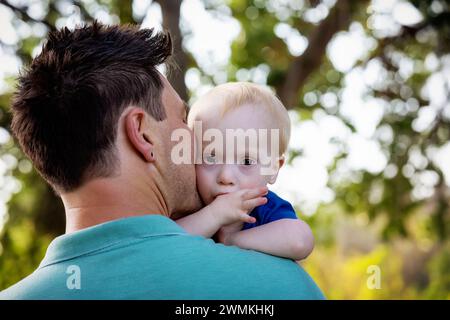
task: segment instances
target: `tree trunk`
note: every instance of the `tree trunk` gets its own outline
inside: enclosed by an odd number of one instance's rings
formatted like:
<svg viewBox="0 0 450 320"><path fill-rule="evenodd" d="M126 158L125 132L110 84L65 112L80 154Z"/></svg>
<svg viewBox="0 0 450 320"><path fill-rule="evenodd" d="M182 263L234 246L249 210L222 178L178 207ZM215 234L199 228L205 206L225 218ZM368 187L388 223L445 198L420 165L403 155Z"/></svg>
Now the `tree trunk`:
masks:
<svg viewBox="0 0 450 320"><path fill-rule="evenodd" d="M186 101L188 98L187 90L184 79L184 76L187 69L188 58L182 47L182 38L181 31L179 26L180 22L180 13L181 1L177 0L154 0L161 5L163 20L163 27L171 33L174 49L173 57L175 64L175 70L169 71L168 74L168 78L174 88L178 93L182 99Z"/></svg>

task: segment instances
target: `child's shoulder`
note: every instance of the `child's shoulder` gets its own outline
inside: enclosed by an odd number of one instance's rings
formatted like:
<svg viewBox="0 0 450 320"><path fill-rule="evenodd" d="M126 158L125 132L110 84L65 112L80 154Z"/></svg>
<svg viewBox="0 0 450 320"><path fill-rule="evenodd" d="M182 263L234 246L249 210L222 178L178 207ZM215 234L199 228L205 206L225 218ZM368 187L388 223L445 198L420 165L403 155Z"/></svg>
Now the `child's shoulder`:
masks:
<svg viewBox="0 0 450 320"><path fill-rule="evenodd" d="M293 211L292 205L286 200L277 195L275 192L269 190L267 195L266 196L268 200L267 205L269 205L271 207L276 207L281 205L290 207Z"/></svg>
<svg viewBox="0 0 450 320"><path fill-rule="evenodd" d="M243 230L253 227L261 225L272 222L278 220L287 218L292 219L297 219L296 213L294 209L290 203L280 197L275 193L269 190L268 194L266 195L268 202L264 205L256 207L250 214L257 219L257 222L252 224L246 223L245 222Z"/></svg>
<svg viewBox="0 0 450 320"><path fill-rule="evenodd" d="M261 206L262 211L263 211L267 214L283 217L292 217L292 218L296 217L295 209L293 207L288 201L284 199L279 196L274 192L269 190L267 196L268 202L263 206L265 207Z"/></svg>

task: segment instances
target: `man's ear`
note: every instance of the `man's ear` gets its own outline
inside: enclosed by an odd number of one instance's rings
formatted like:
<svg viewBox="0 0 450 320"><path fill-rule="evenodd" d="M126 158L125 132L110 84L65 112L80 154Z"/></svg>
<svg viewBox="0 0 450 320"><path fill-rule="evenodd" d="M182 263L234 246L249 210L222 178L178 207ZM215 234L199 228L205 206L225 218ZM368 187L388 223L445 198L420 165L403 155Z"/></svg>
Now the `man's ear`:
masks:
<svg viewBox="0 0 450 320"><path fill-rule="evenodd" d="M285 159L284 155L283 155L278 158L278 167L276 169L276 173L270 176L268 183L271 184L275 183L276 179L277 179L278 173L280 169L284 164L285 163Z"/></svg>
<svg viewBox="0 0 450 320"><path fill-rule="evenodd" d="M155 161L154 146L151 138L149 134L150 131L148 119L149 115L142 109L138 108L133 108L125 117L125 127L127 136L131 144L135 149L147 162L151 162Z"/></svg>

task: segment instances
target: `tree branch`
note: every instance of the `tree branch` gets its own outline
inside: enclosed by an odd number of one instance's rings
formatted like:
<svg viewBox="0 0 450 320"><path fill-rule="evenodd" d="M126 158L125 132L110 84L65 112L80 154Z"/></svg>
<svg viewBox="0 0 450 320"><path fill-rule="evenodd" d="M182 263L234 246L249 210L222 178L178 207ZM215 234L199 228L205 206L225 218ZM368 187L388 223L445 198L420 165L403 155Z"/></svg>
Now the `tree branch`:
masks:
<svg viewBox="0 0 450 320"><path fill-rule="evenodd" d="M74 0L73 3L76 6L80 9L80 13L83 20L87 22L91 22L94 21L94 17L89 13L82 1L78 0Z"/></svg>
<svg viewBox="0 0 450 320"><path fill-rule="evenodd" d="M8 1L4 0L0 0L0 4L10 9L16 13L20 14L23 18L24 21L31 21L44 24L45 25L52 31L56 30L55 26L54 26L49 22L45 20L42 20L36 19L30 16L27 12L27 8L25 7L17 7L9 3Z"/></svg>
<svg viewBox="0 0 450 320"><path fill-rule="evenodd" d="M318 25L308 38L308 46L304 53L294 59L289 67L285 78L283 82L277 89L278 94L287 109L292 109L298 104L298 93L308 78L320 65L325 54L327 45L332 38L337 32L348 28L351 20L350 0L338 0L327 17Z"/></svg>

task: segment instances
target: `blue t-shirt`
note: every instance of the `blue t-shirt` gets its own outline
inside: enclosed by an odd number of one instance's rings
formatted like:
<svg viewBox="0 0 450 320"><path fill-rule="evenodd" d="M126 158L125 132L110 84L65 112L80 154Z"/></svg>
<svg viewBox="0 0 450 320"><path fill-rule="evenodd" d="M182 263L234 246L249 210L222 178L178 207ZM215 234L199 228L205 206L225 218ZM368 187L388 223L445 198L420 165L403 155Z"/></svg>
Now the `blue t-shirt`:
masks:
<svg viewBox="0 0 450 320"><path fill-rule="evenodd" d="M256 218L256 223L244 223L243 230L249 229L255 227L269 223L277 220L284 219L297 219L295 211L291 204L285 200L284 200L271 191L269 191L267 195L268 202L264 205L259 206L254 209L249 215Z"/></svg>

